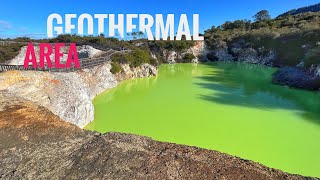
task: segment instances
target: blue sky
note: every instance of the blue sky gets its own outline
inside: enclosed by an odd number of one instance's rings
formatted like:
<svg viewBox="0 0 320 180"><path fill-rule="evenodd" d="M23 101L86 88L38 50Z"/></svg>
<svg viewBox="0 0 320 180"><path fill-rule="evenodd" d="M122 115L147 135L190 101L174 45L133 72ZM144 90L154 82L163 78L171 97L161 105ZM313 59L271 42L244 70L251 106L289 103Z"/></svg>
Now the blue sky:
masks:
<svg viewBox="0 0 320 180"><path fill-rule="evenodd" d="M47 17L54 12L62 15L70 13L81 15L83 13L96 14L100 13L113 14L118 14L120 13L127 14L131 13L136 14L146 13L147 14L167 14L172 13L177 15L184 14L188 14L191 18L193 14L200 14L200 31L210 28L213 25L219 25L228 20L230 21L238 19L250 19L258 11L264 9L270 11L272 18L288 10L314 4L319 3L319 0L269 0L265 1L259 0L231 0L227 1L217 0L123 0L119 1L101 0L57 0L53 1L35 0L10 0L2 3L0 7L0 37L5 37L28 36L36 38L46 37L46 25Z"/></svg>

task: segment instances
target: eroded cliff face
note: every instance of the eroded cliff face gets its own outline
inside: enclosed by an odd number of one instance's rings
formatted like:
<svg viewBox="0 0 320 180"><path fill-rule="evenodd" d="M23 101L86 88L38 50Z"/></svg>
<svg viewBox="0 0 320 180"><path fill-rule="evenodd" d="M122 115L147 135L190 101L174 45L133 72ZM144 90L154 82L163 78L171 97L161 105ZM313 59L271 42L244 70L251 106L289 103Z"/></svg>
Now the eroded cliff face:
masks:
<svg viewBox="0 0 320 180"><path fill-rule="evenodd" d="M115 87L119 82L121 80L140 77L156 76L157 72L157 69L151 65L145 64L136 68L130 68L129 65L123 65L126 70L121 74L114 75L110 72L111 66L109 61L104 64L88 69L84 69L74 72L51 72L29 71L11 71L0 73L0 92L11 94L17 97L25 99L47 108L56 115L67 122L74 124L82 128L94 119L94 107L91 100L97 95L108 89ZM17 57L15 61L18 64L23 61Z"/></svg>
<svg viewBox="0 0 320 180"><path fill-rule="evenodd" d="M191 61L194 63L198 63L202 61L235 61L253 64L257 64L269 66L273 66L273 61L278 57L274 51L266 51L262 48L256 50L256 49L239 44L233 44L232 46L228 47L226 43L222 42L218 45L216 49L210 50L207 46L204 41L197 41L194 46L186 50L181 51L169 50L163 50L162 53L164 59L166 63L175 63L179 62L179 60L183 59L184 55L188 54L192 54L196 57Z"/></svg>
<svg viewBox="0 0 320 180"><path fill-rule="evenodd" d="M310 70L310 73L314 76L318 78L320 78L320 65L312 65L309 70Z"/></svg>
<svg viewBox="0 0 320 180"><path fill-rule="evenodd" d="M201 61L205 61L207 60L206 55L209 51L206 46L204 41L196 41L194 46L193 46L188 49L182 51L170 50L166 50L166 49L161 52L162 56L166 63L168 63L172 64L177 63L181 60L182 60L185 55L188 54L192 54L196 57L193 59L192 58L192 63L198 63Z"/></svg>
<svg viewBox="0 0 320 180"><path fill-rule="evenodd" d="M234 61L246 63L263 65L268 66L273 66L277 56L276 52L275 52L271 50L266 51L263 47L256 49L251 47L243 41L239 41L239 42L228 45L226 42L217 42L216 45L217 48L213 50L206 50L207 54L203 54L203 56L206 56L209 61Z"/></svg>
<svg viewBox="0 0 320 180"><path fill-rule="evenodd" d="M4 85L0 87L0 90L5 91L19 97L29 100L47 108L52 112L64 120L72 123L80 127L84 127L89 122L93 120L93 115L94 109L91 100L98 91L99 88L103 88L107 89L115 86L117 82L113 77L109 71L109 74L100 70L101 77L94 75L96 74L89 70L80 72L62 73L37 72L25 71L11 71L0 74L0 83ZM89 79L93 80L92 84L96 84L96 80L105 79L100 82L97 89L90 88L91 84L88 84ZM108 68L103 66L99 68ZM107 74L107 76L103 76L103 74Z"/></svg>

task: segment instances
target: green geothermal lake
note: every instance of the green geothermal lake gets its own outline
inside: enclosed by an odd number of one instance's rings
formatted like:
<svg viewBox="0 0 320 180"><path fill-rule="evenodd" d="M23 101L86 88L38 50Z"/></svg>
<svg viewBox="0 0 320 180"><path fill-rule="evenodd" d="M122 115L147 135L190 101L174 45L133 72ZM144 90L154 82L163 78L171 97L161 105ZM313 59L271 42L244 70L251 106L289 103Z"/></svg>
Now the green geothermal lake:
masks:
<svg viewBox="0 0 320 180"><path fill-rule="evenodd" d="M86 127L86 129L98 131L103 133L112 131L129 133L151 137L156 140L200 147L222 152L258 162L270 167L280 169L286 172L310 176L320 177L320 93L297 90L271 84L271 77L275 69L252 65L232 63L213 63L211 64L187 64L165 65L160 66L158 77L124 81L115 88L107 91L94 99L95 113L95 120Z"/></svg>

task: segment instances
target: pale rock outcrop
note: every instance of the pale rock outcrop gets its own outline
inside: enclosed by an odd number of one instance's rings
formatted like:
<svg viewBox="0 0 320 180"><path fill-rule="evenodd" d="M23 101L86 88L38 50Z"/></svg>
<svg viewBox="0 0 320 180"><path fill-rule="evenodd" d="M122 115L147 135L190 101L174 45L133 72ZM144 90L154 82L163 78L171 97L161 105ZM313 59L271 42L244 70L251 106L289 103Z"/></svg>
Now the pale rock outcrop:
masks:
<svg viewBox="0 0 320 180"><path fill-rule="evenodd" d="M269 51L266 55L262 56L259 57L259 62L258 64L270 66L273 66L273 63L274 61L277 57L276 53L273 51Z"/></svg>
<svg viewBox="0 0 320 180"><path fill-rule="evenodd" d="M199 63L199 61L205 61L207 60L206 55L209 51L204 41L196 41L194 46L193 46L186 50L181 51L171 50L162 50L162 53L163 57L167 63L172 64L176 63L182 60L186 54L192 54L196 57L192 60L192 63ZM152 52L152 57L156 58L155 54L153 53Z"/></svg>
<svg viewBox="0 0 320 180"><path fill-rule="evenodd" d="M157 59L157 55L155 53L151 52L150 56L151 54L151 58L156 59Z"/></svg>
<svg viewBox="0 0 320 180"><path fill-rule="evenodd" d="M270 51L264 55L259 55L258 51L252 48L248 48L240 50L238 58L239 61L252 64L256 64L272 66L272 62L275 60L276 56L276 54L272 51Z"/></svg>
<svg viewBox="0 0 320 180"><path fill-rule="evenodd" d="M206 56L207 53L209 53L209 51L204 41L197 41L196 40L195 45L188 49L186 53L189 53L194 55L195 57L196 58L191 61L194 63L199 63L199 61L206 61L208 60Z"/></svg>
<svg viewBox="0 0 320 180"><path fill-rule="evenodd" d="M91 100L97 95L108 89L115 87L118 83L116 76L110 72L111 66L109 62L105 63L105 64L88 69L84 69L74 72L65 73L55 72L20 71L11 71L0 73L0 92L4 92L10 94L14 94L14 96L28 100L45 107L62 119L78 126L82 128L94 119L94 107ZM130 78L151 76L157 74L156 68L148 64L145 64L140 67L131 69L129 67L124 74L130 74Z"/></svg>
<svg viewBox="0 0 320 180"><path fill-rule="evenodd" d="M230 61L234 60L234 58L228 51L228 49L222 48L220 49L218 49L214 51L213 52L218 61Z"/></svg>
<svg viewBox="0 0 320 180"><path fill-rule="evenodd" d="M86 45L82 45L84 46L78 46L77 49L79 56L79 58L92 58L97 57L104 53L105 52L94 48L92 46Z"/></svg>
<svg viewBox="0 0 320 180"><path fill-rule="evenodd" d="M263 47L257 48L253 48L251 44L247 43L244 39L241 39L237 41L230 44L226 44L228 43L224 41L217 41L214 45L215 49L210 51L206 51L207 53L205 54L210 61L237 61L245 63L256 64L271 66L272 66L277 57L276 53L272 50L268 50Z"/></svg>
<svg viewBox="0 0 320 180"><path fill-rule="evenodd" d="M270 51L262 53L263 50L259 51L253 48L247 48L233 47L235 48L231 48L231 53L236 56L236 58L238 61L246 63L263 65L272 66L273 62L277 57L275 52L274 51Z"/></svg>
<svg viewBox="0 0 320 180"><path fill-rule="evenodd" d="M154 65L146 64L144 64L140 66L134 69L136 70L132 71L136 74L135 75L134 77L143 77L156 76L158 72L156 67L152 66Z"/></svg>
<svg viewBox="0 0 320 180"><path fill-rule="evenodd" d="M179 57L181 58L182 57L178 55L178 52L171 50L164 50L163 53L163 57L166 61L167 63L172 64L176 63L176 60L180 58Z"/></svg>
<svg viewBox="0 0 320 180"><path fill-rule="evenodd" d="M255 49L251 48L247 48L242 50L241 50L238 57L238 60L242 62L254 64L258 64L258 60L259 60L258 56L258 52Z"/></svg>
<svg viewBox="0 0 320 180"><path fill-rule="evenodd" d="M11 71L0 74L0 84L4 85L0 87L0 90L4 90L17 96L31 101L45 107L65 121L70 122L80 127L83 127L94 119L94 108L91 102L95 95L100 93L109 88L116 86L117 82L110 72L111 64L105 64L105 65L91 69L87 69L76 72L64 73L35 72L33 71Z"/></svg>
<svg viewBox="0 0 320 180"><path fill-rule="evenodd" d="M148 64L144 64L138 67L132 69L129 64L124 64L122 65L123 73L117 75L120 80L126 79L139 78L152 76L156 76L158 72L156 67L152 65Z"/></svg>
<svg viewBox="0 0 320 180"><path fill-rule="evenodd" d="M319 78L320 78L320 65L319 64L317 65L312 65L309 69L309 71L314 77Z"/></svg>
<svg viewBox="0 0 320 180"><path fill-rule="evenodd" d="M320 65L318 65L315 71L315 76L319 78L320 78Z"/></svg>

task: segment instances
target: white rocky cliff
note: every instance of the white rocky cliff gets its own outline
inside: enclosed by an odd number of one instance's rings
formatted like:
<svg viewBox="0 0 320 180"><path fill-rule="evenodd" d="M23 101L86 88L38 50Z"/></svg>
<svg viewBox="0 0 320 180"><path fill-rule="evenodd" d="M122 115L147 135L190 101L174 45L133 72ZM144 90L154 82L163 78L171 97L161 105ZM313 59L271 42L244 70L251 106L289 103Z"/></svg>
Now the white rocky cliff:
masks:
<svg viewBox="0 0 320 180"><path fill-rule="evenodd" d="M162 55L163 53L163 58L164 58L166 62L171 64L176 63L180 60L183 59L184 55L188 54L192 54L196 57L191 61L194 63L199 63L199 61L206 60L206 55L209 51L206 46L204 41L196 41L194 46L193 46L188 49L181 52L180 52L173 50L163 50Z"/></svg>
<svg viewBox="0 0 320 180"><path fill-rule="evenodd" d="M110 72L111 66L109 62L106 63L89 69L82 69L78 71L66 73L64 72L50 72L28 71L11 71L0 73L0 92L12 94L15 96L23 98L45 107L65 121L72 123L82 128L94 119L94 107L91 100L98 94L117 85L118 84L117 77ZM147 64L141 66L136 68L127 68L123 75L125 79L139 77L153 76L157 74L156 68ZM24 61L18 55L14 60L10 61L13 64L20 64ZM91 47L88 51L92 52Z"/></svg>

